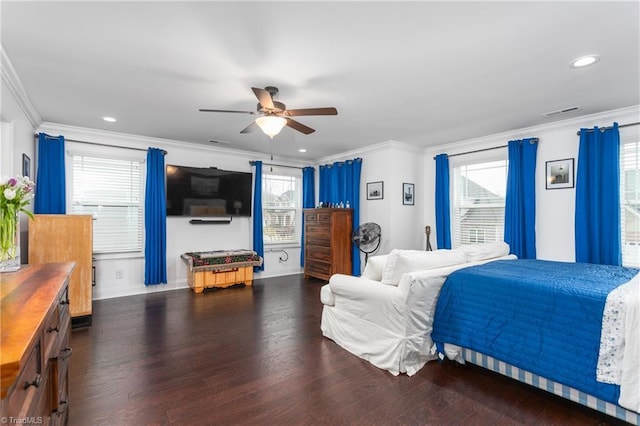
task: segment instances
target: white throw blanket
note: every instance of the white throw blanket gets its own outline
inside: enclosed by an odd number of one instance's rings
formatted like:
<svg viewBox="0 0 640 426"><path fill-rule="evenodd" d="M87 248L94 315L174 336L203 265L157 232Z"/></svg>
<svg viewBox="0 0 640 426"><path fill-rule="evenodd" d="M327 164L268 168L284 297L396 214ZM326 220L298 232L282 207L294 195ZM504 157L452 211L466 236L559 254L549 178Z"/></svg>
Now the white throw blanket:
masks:
<svg viewBox="0 0 640 426"><path fill-rule="evenodd" d="M597 371L597 381L620 385L619 405L625 408L640 413L640 273L631 280L612 291L607 297L604 311Z"/></svg>

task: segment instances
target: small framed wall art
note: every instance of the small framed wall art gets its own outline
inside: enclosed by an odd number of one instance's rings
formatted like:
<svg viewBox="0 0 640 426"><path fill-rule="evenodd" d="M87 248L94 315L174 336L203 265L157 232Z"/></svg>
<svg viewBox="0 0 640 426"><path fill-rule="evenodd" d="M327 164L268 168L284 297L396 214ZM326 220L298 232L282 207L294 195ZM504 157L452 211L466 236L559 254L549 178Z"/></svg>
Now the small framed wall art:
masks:
<svg viewBox="0 0 640 426"><path fill-rule="evenodd" d="M569 159L565 159L550 161L546 161L546 189L555 189L574 188L574 158Z"/></svg>
<svg viewBox="0 0 640 426"><path fill-rule="evenodd" d="M403 196L403 205L414 205L415 185L412 183L403 183L403 188L402 192Z"/></svg>
<svg viewBox="0 0 640 426"><path fill-rule="evenodd" d="M377 182L371 182L367 183L367 200L379 200L383 199L383 181L379 181Z"/></svg>
<svg viewBox="0 0 640 426"><path fill-rule="evenodd" d="M31 162L30 157L23 153L22 156L22 175L25 177L29 177L31 176L30 169L30 164Z"/></svg>

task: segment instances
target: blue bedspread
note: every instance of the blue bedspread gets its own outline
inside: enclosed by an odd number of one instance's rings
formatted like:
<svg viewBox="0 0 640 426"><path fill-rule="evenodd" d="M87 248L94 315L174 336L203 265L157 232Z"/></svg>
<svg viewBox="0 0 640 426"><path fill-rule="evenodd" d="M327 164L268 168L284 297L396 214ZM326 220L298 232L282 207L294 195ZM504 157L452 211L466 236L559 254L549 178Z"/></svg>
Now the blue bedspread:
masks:
<svg viewBox="0 0 640 426"><path fill-rule="evenodd" d="M588 393L601 399L617 404L620 386L596 382L596 373L603 311L608 293L628 281L638 273L638 269L601 265L531 260L503 260L458 270L450 275L443 286L436 309L432 337L436 344L449 343L472 349L531 372Z"/></svg>

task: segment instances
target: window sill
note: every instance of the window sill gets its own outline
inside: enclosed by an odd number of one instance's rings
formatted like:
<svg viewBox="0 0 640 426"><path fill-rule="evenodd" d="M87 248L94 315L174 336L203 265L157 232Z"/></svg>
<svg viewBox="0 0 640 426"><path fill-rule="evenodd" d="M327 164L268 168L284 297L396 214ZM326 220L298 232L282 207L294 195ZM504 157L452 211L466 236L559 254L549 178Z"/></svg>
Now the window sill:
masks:
<svg viewBox="0 0 640 426"><path fill-rule="evenodd" d="M266 244L265 242L264 247L265 252L268 251L280 251L284 249L299 249L301 248L300 244L289 243L289 244L284 243L280 244L276 243L272 244Z"/></svg>
<svg viewBox="0 0 640 426"><path fill-rule="evenodd" d="M104 260L129 259L144 259L144 255L140 252L124 252L122 253L94 253L93 256L97 261Z"/></svg>

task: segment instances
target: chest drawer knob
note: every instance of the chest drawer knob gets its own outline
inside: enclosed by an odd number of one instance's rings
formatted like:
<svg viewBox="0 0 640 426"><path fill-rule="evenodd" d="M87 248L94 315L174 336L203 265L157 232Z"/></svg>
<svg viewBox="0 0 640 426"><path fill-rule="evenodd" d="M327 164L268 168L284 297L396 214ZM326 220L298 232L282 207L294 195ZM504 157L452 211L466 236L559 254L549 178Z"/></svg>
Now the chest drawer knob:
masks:
<svg viewBox="0 0 640 426"><path fill-rule="evenodd" d="M59 416L63 414L67 411L68 403L69 402L65 400L61 400L59 403L58 407L56 410L56 414Z"/></svg>
<svg viewBox="0 0 640 426"><path fill-rule="evenodd" d="M58 332L59 332L59 326L53 327L49 326L46 331L47 333Z"/></svg>
<svg viewBox="0 0 640 426"><path fill-rule="evenodd" d="M28 389L31 386L33 386L37 388L39 387L42 381L42 377L41 374L36 374L33 380L31 381L25 381L24 385L24 389Z"/></svg>
<svg viewBox="0 0 640 426"><path fill-rule="evenodd" d="M60 359L64 361L65 360L69 358L72 354L72 348L69 347L63 348L60 353Z"/></svg>

